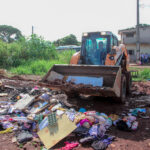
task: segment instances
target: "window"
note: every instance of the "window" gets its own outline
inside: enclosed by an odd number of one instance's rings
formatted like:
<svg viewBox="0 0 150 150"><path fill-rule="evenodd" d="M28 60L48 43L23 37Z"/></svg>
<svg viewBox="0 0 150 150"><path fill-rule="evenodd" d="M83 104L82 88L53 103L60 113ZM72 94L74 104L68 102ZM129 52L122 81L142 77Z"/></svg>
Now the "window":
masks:
<svg viewBox="0 0 150 150"><path fill-rule="evenodd" d="M118 46L118 41L116 37L114 37L114 46Z"/></svg>
<svg viewBox="0 0 150 150"><path fill-rule="evenodd" d="M106 57L107 51L108 42L108 38L102 37L94 37L86 39L85 43L86 59L86 64L99 65L104 65Z"/></svg>
<svg viewBox="0 0 150 150"><path fill-rule="evenodd" d="M118 39L114 36L112 36L111 39L111 47L114 46L118 46Z"/></svg>
<svg viewBox="0 0 150 150"><path fill-rule="evenodd" d="M93 43L91 39L87 39L86 42L86 52L87 56L91 56L93 49Z"/></svg>
<svg viewBox="0 0 150 150"><path fill-rule="evenodd" d="M97 45L97 49L101 48L99 47L99 43L102 42L103 43L103 47L106 51L107 47L107 38L97 38L96 41Z"/></svg>
<svg viewBox="0 0 150 150"><path fill-rule="evenodd" d="M126 37L134 37L134 33L128 33L127 32Z"/></svg>
<svg viewBox="0 0 150 150"><path fill-rule="evenodd" d="M134 50L128 50L128 54L130 55L134 55Z"/></svg>

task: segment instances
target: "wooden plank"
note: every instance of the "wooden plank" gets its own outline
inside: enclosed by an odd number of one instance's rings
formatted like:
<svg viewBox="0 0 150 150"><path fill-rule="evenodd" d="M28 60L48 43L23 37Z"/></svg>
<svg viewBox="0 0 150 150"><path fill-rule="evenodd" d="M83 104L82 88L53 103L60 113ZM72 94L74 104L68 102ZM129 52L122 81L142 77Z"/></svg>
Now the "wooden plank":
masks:
<svg viewBox="0 0 150 150"><path fill-rule="evenodd" d="M61 140L67 136L74 130L77 128L75 124L76 123L71 122L67 117L66 115L63 115L62 118L59 118L56 126L50 126L46 127L40 131L39 130L38 134L41 140L44 144L47 149L48 149L54 146L55 145Z"/></svg>

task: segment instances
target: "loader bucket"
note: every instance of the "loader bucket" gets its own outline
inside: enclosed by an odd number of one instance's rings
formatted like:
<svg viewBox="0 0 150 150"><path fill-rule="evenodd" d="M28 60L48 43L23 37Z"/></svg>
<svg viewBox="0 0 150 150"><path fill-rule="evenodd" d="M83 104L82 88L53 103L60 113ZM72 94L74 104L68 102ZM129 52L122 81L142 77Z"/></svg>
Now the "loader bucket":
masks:
<svg viewBox="0 0 150 150"><path fill-rule="evenodd" d="M121 68L117 66L107 66L87 65L54 65L48 72L44 77L42 80L48 87L55 87L60 89L67 93L76 93L89 95L94 96L114 97L120 97L121 79Z"/></svg>

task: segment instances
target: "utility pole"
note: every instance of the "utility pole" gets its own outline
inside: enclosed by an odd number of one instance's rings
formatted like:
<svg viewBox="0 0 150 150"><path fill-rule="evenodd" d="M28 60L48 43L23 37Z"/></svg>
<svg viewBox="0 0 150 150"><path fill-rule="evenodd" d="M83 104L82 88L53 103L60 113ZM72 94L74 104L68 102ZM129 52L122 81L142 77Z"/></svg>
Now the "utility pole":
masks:
<svg viewBox="0 0 150 150"><path fill-rule="evenodd" d="M139 19L140 21L139 17L140 19L139 12L139 0L137 0L137 19L136 32L136 62L138 63L140 60L140 24L139 21L140 23Z"/></svg>
<svg viewBox="0 0 150 150"><path fill-rule="evenodd" d="M34 26L32 26L32 36L34 33Z"/></svg>

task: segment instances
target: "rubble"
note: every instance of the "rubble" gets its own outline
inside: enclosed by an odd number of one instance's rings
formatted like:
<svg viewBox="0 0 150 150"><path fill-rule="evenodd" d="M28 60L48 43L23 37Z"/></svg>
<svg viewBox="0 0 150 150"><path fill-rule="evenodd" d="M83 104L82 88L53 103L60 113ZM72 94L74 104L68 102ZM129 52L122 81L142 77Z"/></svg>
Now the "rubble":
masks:
<svg viewBox="0 0 150 150"><path fill-rule="evenodd" d="M140 107L136 107L129 109L125 112L119 114L111 113L113 112L104 113L100 111L85 108L81 107L79 109L70 103L68 102L68 98L66 94L59 90L55 90L43 87L38 86L34 84L30 84L30 86L22 86L18 87L6 85L2 82L3 86L3 90L0 94L1 98L6 97L7 101L0 101L0 134L10 133L14 133L12 140L13 143L20 143L24 145L29 141L39 141L36 143L41 143L44 148L53 148L54 146L72 133L74 137L78 136L77 139L70 142L66 141L64 146L61 147L61 149L72 149L79 146L90 142L90 146L96 149L106 149L111 143L111 147L116 144L112 144L115 138L114 136L108 134L109 130L114 126L115 130L132 131L130 132L137 130L139 125L139 118L143 118L147 119L149 116L146 115L147 111L146 108ZM147 101L149 99L147 95Z"/></svg>

